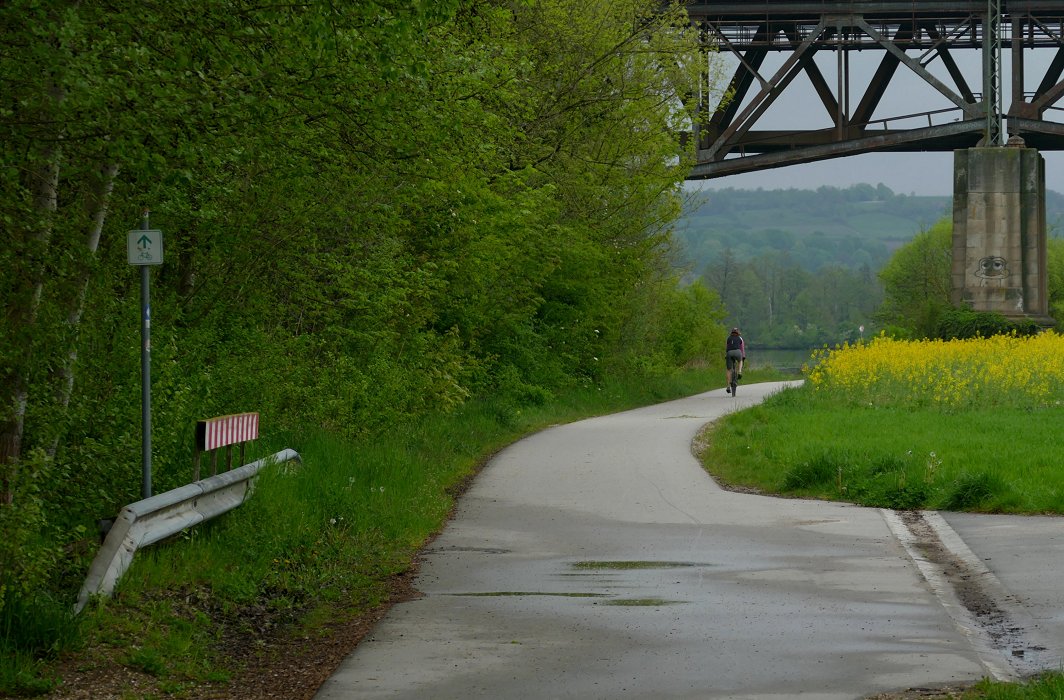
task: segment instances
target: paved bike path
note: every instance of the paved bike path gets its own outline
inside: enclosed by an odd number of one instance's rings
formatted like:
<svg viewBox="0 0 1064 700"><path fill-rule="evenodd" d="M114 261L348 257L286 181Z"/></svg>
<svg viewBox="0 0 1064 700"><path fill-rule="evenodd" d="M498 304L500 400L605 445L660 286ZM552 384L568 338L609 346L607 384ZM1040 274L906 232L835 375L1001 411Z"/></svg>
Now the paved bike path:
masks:
<svg viewBox="0 0 1064 700"><path fill-rule="evenodd" d="M983 654L950 615L878 510L842 504L782 499L722 491L691 455L690 443L703 425L730 411L753 404L781 384L742 385L736 399L719 390L686 399L552 428L516 443L495 457L461 500L456 516L425 554L417 584L424 597L396 606L319 690L317 700L360 698L506 699L553 698L859 698L880 691L974 679L990 675Z"/></svg>

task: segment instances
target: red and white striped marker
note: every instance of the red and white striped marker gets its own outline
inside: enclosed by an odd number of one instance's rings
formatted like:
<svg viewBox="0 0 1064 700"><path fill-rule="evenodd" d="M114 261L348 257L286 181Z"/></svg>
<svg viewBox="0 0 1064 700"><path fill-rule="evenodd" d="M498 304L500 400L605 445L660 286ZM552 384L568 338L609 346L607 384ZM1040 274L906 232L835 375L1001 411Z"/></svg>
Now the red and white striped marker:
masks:
<svg viewBox="0 0 1064 700"><path fill-rule="evenodd" d="M257 439L259 427L259 413L253 412L218 417L198 422L196 432L197 448L202 451L207 451L222 447Z"/></svg>

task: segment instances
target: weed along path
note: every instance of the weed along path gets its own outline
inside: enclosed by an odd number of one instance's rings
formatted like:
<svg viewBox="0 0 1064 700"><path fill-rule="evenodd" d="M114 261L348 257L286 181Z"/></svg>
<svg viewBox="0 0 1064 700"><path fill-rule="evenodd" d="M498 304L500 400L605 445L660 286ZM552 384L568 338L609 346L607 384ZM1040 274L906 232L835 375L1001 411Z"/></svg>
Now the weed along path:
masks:
<svg viewBox="0 0 1064 700"><path fill-rule="evenodd" d="M416 585L423 596L394 607L318 692L317 700L400 698L442 700L560 698L858 698L906 688L956 683L1016 673L998 638L964 616L964 595L949 596L951 573L938 575L926 541L937 540L942 567L965 565L948 561L956 532L933 514L907 522L898 514L843 504L782 499L724 491L706 474L692 454L690 444L703 425L736 408L752 405L781 384L744 385L736 399L719 390L682 400L548 429L511 446L493 459L462 498L456 516L425 553ZM1011 604L994 605L1000 591L985 586L967 595L1007 617ZM1006 643L1021 646L1028 661L1052 646L1024 640L1022 623ZM1043 582L1046 610L1051 608L1055 575ZM1006 548L994 533L982 537L986 546Z"/></svg>

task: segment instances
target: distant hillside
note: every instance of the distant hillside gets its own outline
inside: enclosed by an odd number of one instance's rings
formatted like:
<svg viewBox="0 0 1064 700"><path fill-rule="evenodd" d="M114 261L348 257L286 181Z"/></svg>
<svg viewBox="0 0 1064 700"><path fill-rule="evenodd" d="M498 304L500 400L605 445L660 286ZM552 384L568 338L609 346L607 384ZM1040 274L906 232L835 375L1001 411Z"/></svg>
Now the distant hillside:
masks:
<svg viewBox="0 0 1064 700"><path fill-rule="evenodd" d="M920 196L897 194L884 185L859 184L848 188L821 187L815 190L751 190L725 189L694 194L688 210L677 225L676 239L681 243L678 262L697 274L729 248L739 260L747 260L767 254L783 255L812 273L827 265L856 269L866 266L877 271L895 249L941 218L951 214L952 198L948 196ZM1047 191L1047 217L1052 235L1064 234L1064 195Z"/></svg>

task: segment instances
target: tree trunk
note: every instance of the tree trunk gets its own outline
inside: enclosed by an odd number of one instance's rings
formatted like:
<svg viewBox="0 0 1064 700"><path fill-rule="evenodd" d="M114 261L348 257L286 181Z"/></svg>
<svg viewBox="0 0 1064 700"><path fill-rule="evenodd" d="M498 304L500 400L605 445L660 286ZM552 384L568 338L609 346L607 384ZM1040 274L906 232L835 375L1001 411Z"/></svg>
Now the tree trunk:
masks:
<svg viewBox="0 0 1064 700"><path fill-rule="evenodd" d="M28 397L32 328L36 321L42 297L44 281L44 261L51 238L58 201L58 186L61 150L57 144L43 148L38 166L30 170L28 188L32 193L33 208L39 215L39 222L26 236L27 255L22 256L21 261L26 268L15 271L16 285L7 317L9 338L19 346L14 353L15 359L0 385L0 405L4 410L0 425L0 468L4 469L0 477L0 504L12 504L21 454Z"/></svg>
<svg viewBox="0 0 1064 700"><path fill-rule="evenodd" d="M86 206L89 223L86 239L87 256L79 273L77 289L71 297L67 318L69 346L66 356L58 372L58 385L56 389L56 401L60 413L65 415L72 394L75 378L74 368L77 362L80 324L84 312L87 293L91 275L89 261L96 255L118 169L117 164L112 163L104 166L97 174L89 189ZM50 458L54 456L62 435L61 429L57 429L52 436L47 452Z"/></svg>

